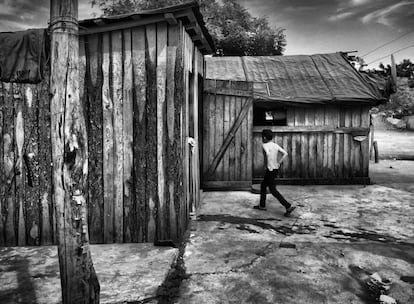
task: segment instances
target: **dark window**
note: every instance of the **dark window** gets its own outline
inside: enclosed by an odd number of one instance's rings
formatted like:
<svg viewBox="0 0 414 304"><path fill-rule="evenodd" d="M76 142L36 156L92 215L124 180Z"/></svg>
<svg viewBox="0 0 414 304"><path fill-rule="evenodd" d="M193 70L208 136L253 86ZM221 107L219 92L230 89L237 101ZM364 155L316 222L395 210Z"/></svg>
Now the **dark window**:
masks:
<svg viewBox="0 0 414 304"><path fill-rule="evenodd" d="M266 107L256 105L254 108L254 125L263 126L286 126L287 124L287 119L286 109L279 107L274 107L264 106Z"/></svg>

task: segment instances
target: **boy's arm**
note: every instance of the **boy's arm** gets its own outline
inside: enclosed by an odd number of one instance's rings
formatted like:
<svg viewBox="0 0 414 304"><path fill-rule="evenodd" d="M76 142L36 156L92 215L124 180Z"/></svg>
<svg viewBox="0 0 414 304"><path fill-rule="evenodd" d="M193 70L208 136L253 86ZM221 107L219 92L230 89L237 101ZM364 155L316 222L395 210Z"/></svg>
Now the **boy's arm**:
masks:
<svg viewBox="0 0 414 304"><path fill-rule="evenodd" d="M267 168L267 158L266 153L263 147L262 148L264 163L264 170L268 169Z"/></svg>
<svg viewBox="0 0 414 304"><path fill-rule="evenodd" d="M282 157L281 158L278 162L280 165L288 155L288 154L283 148L279 146L278 149L279 147L279 151L277 151L282 153Z"/></svg>

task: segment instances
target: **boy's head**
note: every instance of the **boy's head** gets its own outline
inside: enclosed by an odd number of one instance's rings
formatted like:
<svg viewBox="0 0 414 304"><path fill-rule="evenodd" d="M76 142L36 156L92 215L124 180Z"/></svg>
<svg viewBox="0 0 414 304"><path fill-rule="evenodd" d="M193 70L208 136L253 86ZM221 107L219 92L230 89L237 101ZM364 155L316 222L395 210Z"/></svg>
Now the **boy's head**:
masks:
<svg viewBox="0 0 414 304"><path fill-rule="evenodd" d="M263 142L267 142L272 141L273 138L273 134L271 130L269 129L264 129L262 132L262 138Z"/></svg>

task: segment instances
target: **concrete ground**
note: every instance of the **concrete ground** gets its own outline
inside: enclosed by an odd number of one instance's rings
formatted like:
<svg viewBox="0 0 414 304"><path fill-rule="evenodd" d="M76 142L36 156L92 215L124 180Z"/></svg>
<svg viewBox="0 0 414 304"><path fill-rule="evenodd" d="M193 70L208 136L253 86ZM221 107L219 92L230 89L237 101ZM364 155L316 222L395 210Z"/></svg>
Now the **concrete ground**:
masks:
<svg viewBox="0 0 414 304"><path fill-rule="evenodd" d="M279 191L298 207L291 218L284 218L282 206L268 194L267 211L253 210L252 206L258 203L259 196L246 192L204 192L204 198L196 220L192 222L191 233L185 250L184 259L187 279L181 283L180 296L174 303L295 303L379 303L380 290L371 284L370 275L377 273L383 281L390 285L387 294L402 304L414 303L414 183L414 166L410 162L382 161L378 164L371 164L372 179L379 184L365 186L280 186Z"/></svg>
<svg viewBox="0 0 414 304"><path fill-rule="evenodd" d="M178 255L178 249L160 247L156 247L151 244L110 244L108 245L91 245L91 250L94 267L100 283L100 303L155 303L160 286L166 279L169 273L171 264L175 261ZM40 247L12 247L0 248L0 304L13 304L17 303L28 304L53 304L61 303L61 293L57 247L53 246L44 246Z"/></svg>

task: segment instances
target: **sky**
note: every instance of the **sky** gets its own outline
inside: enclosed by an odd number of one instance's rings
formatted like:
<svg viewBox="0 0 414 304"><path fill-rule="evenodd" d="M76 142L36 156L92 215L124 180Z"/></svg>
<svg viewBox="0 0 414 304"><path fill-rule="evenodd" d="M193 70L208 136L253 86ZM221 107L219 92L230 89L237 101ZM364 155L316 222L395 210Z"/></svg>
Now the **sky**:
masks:
<svg viewBox="0 0 414 304"><path fill-rule="evenodd" d="M397 63L407 58L414 62L414 0L238 0L253 16L261 17L266 16L271 26L284 28L287 38L287 47L284 55L326 53L340 51L358 51L357 55L363 57L366 63L374 62L368 66L372 68L378 67L380 61L387 65L390 61L390 53L394 54ZM0 0L0 31L8 31L23 30L29 28L46 27L49 16L49 0ZM79 0L79 19L92 18L101 14L96 6L92 8L89 0ZM389 41L389 44L369 54L366 54ZM382 57L387 58L377 60Z"/></svg>

